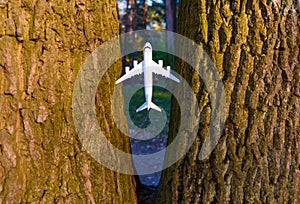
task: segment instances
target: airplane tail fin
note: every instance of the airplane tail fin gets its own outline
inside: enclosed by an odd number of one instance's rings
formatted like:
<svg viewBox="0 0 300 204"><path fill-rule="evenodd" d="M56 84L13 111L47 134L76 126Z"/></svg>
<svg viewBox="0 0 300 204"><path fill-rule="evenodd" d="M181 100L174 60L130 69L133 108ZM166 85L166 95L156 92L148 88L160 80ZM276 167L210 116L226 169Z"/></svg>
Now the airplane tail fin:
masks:
<svg viewBox="0 0 300 204"><path fill-rule="evenodd" d="M161 110L158 106L151 102L150 105L150 107L147 106L147 102L146 102L135 111L138 112L139 112L147 108L148 108L149 111L150 108L155 110L161 112Z"/></svg>

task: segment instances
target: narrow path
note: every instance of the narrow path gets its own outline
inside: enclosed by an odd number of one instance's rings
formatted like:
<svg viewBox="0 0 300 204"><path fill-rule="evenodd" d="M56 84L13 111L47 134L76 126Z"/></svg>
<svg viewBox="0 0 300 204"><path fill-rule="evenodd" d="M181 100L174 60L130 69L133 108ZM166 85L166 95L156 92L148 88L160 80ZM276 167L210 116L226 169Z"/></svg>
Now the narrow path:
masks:
<svg viewBox="0 0 300 204"><path fill-rule="evenodd" d="M131 145L132 153L136 155L142 155L151 154L162 150L165 149L167 140L167 136L161 134L156 137L150 140L145 141L143 140L136 140L131 138ZM154 173L147 175L140 175L139 177L142 185L154 187L158 186L160 179L161 175L161 171L159 171L162 167L165 158L161 158L157 161L152 160L148 161L143 162L145 163L140 163L138 164L133 160L135 166L140 165L144 165L145 167L150 166L158 170L159 172ZM133 131L130 131L130 134L139 134Z"/></svg>

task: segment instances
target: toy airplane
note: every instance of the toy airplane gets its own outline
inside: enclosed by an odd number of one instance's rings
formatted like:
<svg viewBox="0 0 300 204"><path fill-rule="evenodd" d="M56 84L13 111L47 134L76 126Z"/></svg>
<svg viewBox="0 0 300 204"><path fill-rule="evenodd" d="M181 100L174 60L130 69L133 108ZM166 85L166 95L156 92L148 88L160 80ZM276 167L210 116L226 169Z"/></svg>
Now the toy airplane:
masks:
<svg viewBox="0 0 300 204"><path fill-rule="evenodd" d="M158 64L154 61L152 59L152 48L151 44L148 42L144 45L143 52L144 56L144 60L140 62L139 64L137 60L132 61L134 66L133 69L129 70L130 69L129 67L125 67L126 74L116 81L116 85L117 84L125 80L137 75L144 73L144 84L145 98L146 102L135 111L137 112L141 111L147 108L147 110L152 109L159 111L161 111L161 109L156 105L152 102L153 80L153 76L152 78L153 73L161 75L174 81L178 83L181 82L175 76L170 73L170 66L167 66L167 70L163 68L163 60L159 60Z"/></svg>

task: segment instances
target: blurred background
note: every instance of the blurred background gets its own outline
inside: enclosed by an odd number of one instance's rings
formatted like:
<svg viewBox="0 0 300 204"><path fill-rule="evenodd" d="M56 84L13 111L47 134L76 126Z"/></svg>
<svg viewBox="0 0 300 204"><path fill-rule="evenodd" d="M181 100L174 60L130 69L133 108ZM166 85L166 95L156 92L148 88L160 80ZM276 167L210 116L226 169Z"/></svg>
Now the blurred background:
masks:
<svg viewBox="0 0 300 204"><path fill-rule="evenodd" d="M176 31L177 12L178 0L117 0L117 5L120 25L120 29L121 33L132 32L130 31L145 29L151 29L155 30L164 29L171 31Z"/></svg>
<svg viewBox="0 0 300 204"><path fill-rule="evenodd" d="M137 30L141 30L145 29L150 30L161 30L176 31L177 14L178 0L117 0L117 8L119 23L120 34L129 33ZM148 140L143 140L131 139L131 145L132 153L137 155L146 154L151 154L162 150L166 147L168 131L168 126L170 119L170 108L171 94L165 89L154 85L153 94L153 102L156 103L159 107L163 108L167 115L167 122L165 128L155 138ZM134 124L140 128L146 128L150 123L148 110L136 113L136 109L145 102L144 94L144 90L141 89L135 93L131 100L129 105L130 117ZM153 61L163 60L163 66L170 66L174 68L175 57L171 55L163 52L155 51L155 49L168 50L169 46L173 45L172 39L159 38L155 38L156 42L156 45L153 49ZM143 175L139 176L141 184L148 186L156 187L159 183L161 175L161 172L157 172L149 175ZM129 66L131 70L133 67L133 60L138 60L139 62L143 60L143 52L141 50L123 57L122 61L123 67L123 71L122 76L125 72L125 66ZM125 94L138 82L143 84L143 76L138 76L133 80L129 80L123 83L123 94ZM121 40L122 47L133 46L136 42L140 43L138 38L127 38L122 42ZM151 165L158 169L162 168L156 163L163 163L164 158L161 158L161 161L147 161L147 165ZM164 77L153 75L154 82L159 80L161 82L166 80ZM139 132L134 130L129 130L130 135L141 136ZM134 160L134 165L142 165L140 164L136 164Z"/></svg>

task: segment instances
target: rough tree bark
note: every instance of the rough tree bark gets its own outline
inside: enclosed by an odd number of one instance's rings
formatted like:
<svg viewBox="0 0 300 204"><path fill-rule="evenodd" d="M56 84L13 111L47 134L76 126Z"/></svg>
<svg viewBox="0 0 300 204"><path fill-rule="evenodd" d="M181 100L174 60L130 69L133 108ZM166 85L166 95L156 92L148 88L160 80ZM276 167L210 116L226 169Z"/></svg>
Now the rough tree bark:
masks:
<svg viewBox="0 0 300 204"><path fill-rule="evenodd" d="M106 0L96 1L72 0L68 1L60 0L51 1L41 0L37 1L25 0L2 0L0 4L0 203L136 203L135 184L133 177L112 172L99 164L83 150L76 134L72 117L72 94L73 84L80 67L88 55L98 46L105 41L118 34L118 20L115 6L117 2ZM99 110L99 120L107 125L106 132L113 132L114 136L107 134L117 147L129 152L129 140L124 138L112 125L110 109L110 96L114 86L114 81L119 77L121 64L119 61L109 72L101 83L104 94L97 96L98 103L103 105Z"/></svg>
<svg viewBox="0 0 300 204"><path fill-rule="evenodd" d="M222 78L226 92L228 112L226 117L225 128L217 146L207 160L199 161L198 157L204 138L207 134L211 110L207 92L201 79L182 62L180 67L177 71L189 81L201 102L199 108L204 116L201 122L197 138L187 155L173 166L164 171L158 192L157 203L288 203L300 203L300 186L300 63L299 47L300 41L299 20L299 1L279 1L255 0L215 1L181 0L179 12L179 33L185 35L199 44L208 53L218 70ZM180 124L175 111L179 109L174 104L173 109L175 117L171 122L170 140L174 137L176 128Z"/></svg>

